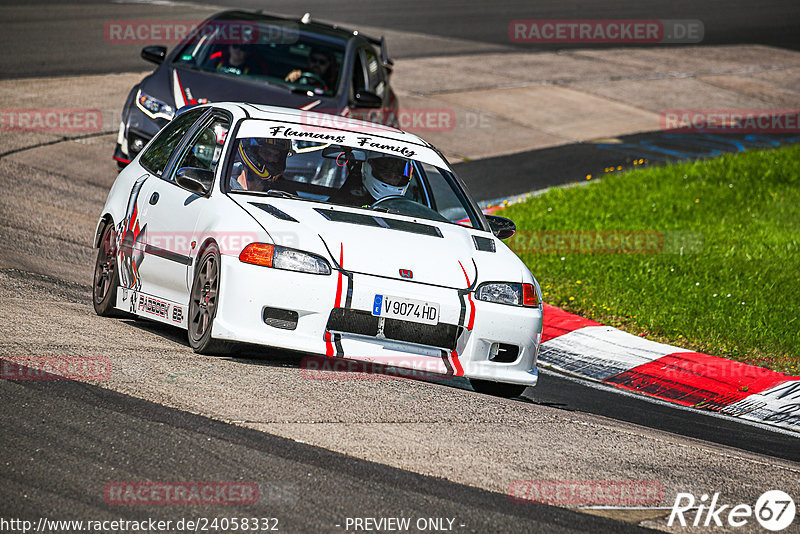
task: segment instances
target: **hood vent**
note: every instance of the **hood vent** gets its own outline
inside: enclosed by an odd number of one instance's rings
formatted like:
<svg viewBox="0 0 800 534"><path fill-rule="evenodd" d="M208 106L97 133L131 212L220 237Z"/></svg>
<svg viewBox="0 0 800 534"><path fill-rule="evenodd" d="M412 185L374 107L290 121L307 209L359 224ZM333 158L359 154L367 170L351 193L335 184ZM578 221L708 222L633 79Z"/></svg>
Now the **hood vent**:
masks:
<svg viewBox="0 0 800 534"><path fill-rule="evenodd" d="M315 208L315 210L328 220L334 222L340 222L375 227L379 227L407 232L434 237L443 237L439 228L435 226L397 219L380 217L351 212Z"/></svg>
<svg viewBox="0 0 800 534"><path fill-rule="evenodd" d="M496 252L496 246L495 241L491 238L484 237L472 235L472 236L475 247L478 251L491 252L493 253Z"/></svg>
<svg viewBox="0 0 800 534"><path fill-rule="evenodd" d="M273 216L277 218L285 221L294 222L298 222L296 219L270 204L250 202L250 204L259 208L263 210Z"/></svg>

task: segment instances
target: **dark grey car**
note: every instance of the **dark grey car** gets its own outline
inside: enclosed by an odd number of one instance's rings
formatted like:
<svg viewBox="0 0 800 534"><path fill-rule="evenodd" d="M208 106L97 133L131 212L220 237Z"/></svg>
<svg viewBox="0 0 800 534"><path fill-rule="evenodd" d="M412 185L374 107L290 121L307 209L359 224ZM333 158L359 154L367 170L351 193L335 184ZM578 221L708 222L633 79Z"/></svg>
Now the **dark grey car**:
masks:
<svg viewBox="0 0 800 534"><path fill-rule="evenodd" d="M392 63L387 54L385 41L365 36L359 32L313 21L307 14L299 20L243 11L226 11L208 18L169 53L164 46L147 46L142 51L142 57L158 64L158 68L132 88L124 106L114 158L122 168L132 160L145 145L174 115L180 107L218 101L237 101L311 110L338 115L346 115L395 126L398 106L397 98L390 85Z"/></svg>

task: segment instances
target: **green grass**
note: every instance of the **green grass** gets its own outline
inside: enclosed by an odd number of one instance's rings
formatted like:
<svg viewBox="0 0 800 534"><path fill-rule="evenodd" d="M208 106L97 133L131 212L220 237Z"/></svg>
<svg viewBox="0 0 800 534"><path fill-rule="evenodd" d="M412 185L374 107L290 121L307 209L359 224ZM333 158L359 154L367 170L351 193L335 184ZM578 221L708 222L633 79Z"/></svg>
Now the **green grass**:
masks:
<svg viewBox="0 0 800 534"><path fill-rule="evenodd" d="M658 341L798 375L800 366L800 146L796 145L776 149L738 153L711 159L608 175L583 187L558 188L498 212L518 225L518 234L507 242L527 264L541 284L545 302ZM666 236L666 249L659 253L545 253L533 250L535 231L656 231ZM680 243L687 245L680 254Z"/></svg>

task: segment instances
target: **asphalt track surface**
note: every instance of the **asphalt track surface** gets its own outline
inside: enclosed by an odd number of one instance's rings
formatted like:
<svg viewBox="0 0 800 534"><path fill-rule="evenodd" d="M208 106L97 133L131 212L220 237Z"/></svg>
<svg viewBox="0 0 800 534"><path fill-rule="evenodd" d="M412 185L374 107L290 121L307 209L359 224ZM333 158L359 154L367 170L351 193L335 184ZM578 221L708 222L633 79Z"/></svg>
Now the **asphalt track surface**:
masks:
<svg viewBox="0 0 800 534"><path fill-rule="evenodd" d="M770 430L746 425L727 417L720 417L689 409L681 409L667 403L656 403L639 395L623 395L608 388L590 388L581 380L572 380L557 373L544 371L536 387L527 389L525 397L535 403L567 410L589 413L723 445L793 461L800 461L800 449L797 437L793 435L776 433Z"/></svg>
<svg viewBox="0 0 800 534"><path fill-rule="evenodd" d="M650 530L599 517L532 502L520 504L503 495L362 460L276 436L234 426L78 382L66 381L2 381L0 385L4 430L0 436L5 461L0 466L0 514L36 522L43 515L63 520L112 519L140 520L152 517L162 521L201 517L278 517L281 532L344 532L347 517L455 518L454 532L646 532ZM115 480L198 480L254 482L259 486L259 503L249 506L186 507L182 506L119 506L105 502L102 490L111 477Z"/></svg>
<svg viewBox="0 0 800 534"><path fill-rule="evenodd" d="M137 55L143 44L110 44L105 41L103 30L105 22L124 20L200 20L220 8L267 9L271 12L298 17L308 10L313 17L357 27L366 26L458 40L463 44L449 53L481 52L489 45L493 51L529 51L555 49L554 45L525 45L511 43L508 36L509 22L518 19L697 19L704 23L704 38L700 45L755 43L800 50L800 4L795 0L713 0L702 2L683 0L668 2L625 0L598 2L591 0L567 0L556 2L532 2L528 0L468 1L447 0L441 1L411 0L400 2L341 1L313 0L300 3L290 0L265 2L258 0L222 0L211 2L128 0L105 1L87 0L64 3L54 0L5 0L0 7L3 30L1 35L0 74L1 78L108 73L142 69L142 61ZM423 39L409 39L389 49L396 58L440 55L445 52Z"/></svg>

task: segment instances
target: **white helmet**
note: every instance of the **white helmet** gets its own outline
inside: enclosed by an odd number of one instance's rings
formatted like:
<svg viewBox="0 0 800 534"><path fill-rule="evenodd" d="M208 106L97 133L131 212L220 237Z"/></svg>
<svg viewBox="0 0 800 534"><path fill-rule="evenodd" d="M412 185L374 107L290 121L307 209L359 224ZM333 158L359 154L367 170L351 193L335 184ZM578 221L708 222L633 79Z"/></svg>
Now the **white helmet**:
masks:
<svg viewBox="0 0 800 534"><path fill-rule="evenodd" d="M410 161L390 156L382 156L368 159L363 166L363 184L368 193L376 200L389 196L396 195L400 196L404 195L408 187L413 171L413 166Z"/></svg>

